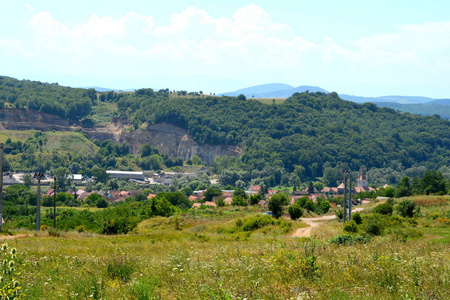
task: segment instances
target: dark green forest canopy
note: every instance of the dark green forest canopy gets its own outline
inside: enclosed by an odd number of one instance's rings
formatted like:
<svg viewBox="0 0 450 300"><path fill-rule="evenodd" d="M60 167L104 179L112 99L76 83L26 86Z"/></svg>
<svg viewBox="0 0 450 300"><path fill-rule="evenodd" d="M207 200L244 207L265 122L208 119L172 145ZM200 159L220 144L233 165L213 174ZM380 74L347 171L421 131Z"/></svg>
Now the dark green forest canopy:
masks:
<svg viewBox="0 0 450 300"><path fill-rule="evenodd" d="M282 104L263 104L254 100L245 101L227 97L182 98L140 97L133 95L121 99L118 104L123 110L127 110L133 121L138 124L145 122L153 123L166 122L187 129L199 143L241 145L246 150L241 160L250 168L260 169L267 165L284 167L291 172L297 164L304 166L308 176L321 176L325 162L329 162L333 167L344 164L357 171L361 166L381 168L387 166L393 161L399 162L406 168L416 165L424 165L432 169L449 164L450 150L450 122L436 116L426 117L397 112L388 108L379 108L372 103L358 104L340 99L336 93L318 93L296 93Z"/></svg>
<svg viewBox="0 0 450 300"><path fill-rule="evenodd" d="M74 88L61 86L56 83L43 83L38 81L18 80L8 77L0 76L0 108L2 108L6 102L10 103L14 108L26 108L43 112L59 116L63 118L78 120L89 115L92 110L92 106L97 97L95 89L88 89Z"/></svg>
<svg viewBox="0 0 450 300"><path fill-rule="evenodd" d="M0 101L12 103L17 107L24 107L80 119L89 115L93 107L101 101L117 103L119 116L127 118L137 127L146 122L152 124L167 122L185 129L201 144L241 145L244 150L240 167L251 170L267 167L281 167L291 172L298 166L303 166L307 178L322 176L325 167L343 167L358 170L363 164L367 168L384 168L394 164L401 165L405 168L422 165L430 169L450 164L450 121L441 119L437 116L424 117L407 113L401 113L389 108L380 108L371 103L358 104L340 99L336 93L296 93L281 104L264 104L254 100L244 100L233 97L216 97L206 96L180 97L169 95L168 89L156 92L151 89L141 89L133 93L97 93L92 89L77 89L39 82L21 81L6 77L0 77Z"/></svg>

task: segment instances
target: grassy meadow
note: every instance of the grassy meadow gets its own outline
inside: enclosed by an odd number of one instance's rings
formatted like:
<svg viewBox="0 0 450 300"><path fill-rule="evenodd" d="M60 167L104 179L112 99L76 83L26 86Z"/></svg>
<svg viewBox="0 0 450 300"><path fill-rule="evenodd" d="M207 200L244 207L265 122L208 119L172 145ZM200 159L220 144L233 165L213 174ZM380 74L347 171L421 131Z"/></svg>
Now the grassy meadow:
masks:
<svg viewBox="0 0 450 300"><path fill-rule="evenodd" d="M311 237L295 238L291 236L297 228L306 227L304 223L283 218L276 220L261 215L262 210L254 207L232 207L192 210L168 218L158 217L142 221L133 233L119 236L105 236L82 232L61 232L57 231L21 232L22 236L4 241L17 249L16 276L24 299L448 299L450 295L450 200L449 196L433 197L410 197L420 208L420 215L413 218L389 217L389 226L380 235L368 236L363 231L364 225L371 217L362 212L363 220L356 233L344 233L338 220L325 221L322 225L314 228ZM363 236L360 243L340 244L329 241L343 235ZM364 209L369 215L371 206Z"/></svg>

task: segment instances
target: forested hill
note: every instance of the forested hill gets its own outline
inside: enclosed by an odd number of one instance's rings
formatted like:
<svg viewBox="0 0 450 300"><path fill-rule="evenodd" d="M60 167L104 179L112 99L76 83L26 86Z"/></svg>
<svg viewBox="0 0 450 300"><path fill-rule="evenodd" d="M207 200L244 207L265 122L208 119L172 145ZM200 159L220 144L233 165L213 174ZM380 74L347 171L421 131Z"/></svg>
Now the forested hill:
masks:
<svg viewBox="0 0 450 300"><path fill-rule="evenodd" d="M88 89L74 88L61 86L56 83L43 83L38 81L20 80L4 76L0 76L0 109L7 103L11 106L17 108L26 108L60 116L68 119L79 120L91 114L92 106L97 97L95 89Z"/></svg>
<svg viewBox="0 0 450 300"><path fill-rule="evenodd" d="M346 163L353 169L358 170L362 164L368 167L386 167L393 163L401 164L406 168L416 165L424 165L432 169L449 164L450 152L450 122L436 117L424 117L408 114L402 114L388 108L380 108L373 104L358 104L340 99L336 93L297 93L281 104L265 104L255 101L228 97L182 98L141 97L134 95L121 99L118 103L120 110L127 111L136 126L142 122L157 123L165 121L187 129L199 143L228 144L241 144L246 150L241 160L250 168L260 169L267 165L284 167L290 172L297 166L304 166L308 177L321 176L325 164L335 166Z"/></svg>
<svg viewBox="0 0 450 300"><path fill-rule="evenodd" d="M152 124L167 122L185 129L200 143L239 145L245 149L239 162L234 161L232 165L244 169L284 168L290 172L295 169L305 178L321 177L326 168L344 167L359 170L363 164L367 168L384 168L392 166L407 168L414 166L424 166L430 169L450 165L450 121L435 116L425 117L398 112L389 108L380 108L370 103L358 104L340 99L337 93L296 93L281 104L264 104L254 100L247 100L243 97L215 97L182 91L173 93L167 89L156 92L150 89L140 89L133 93L97 93L92 89L74 89L53 84L17 80L0 76L0 105L6 107L27 108L55 114L62 114L67 118L73 117L80 120L96 117L92 115L104 101L117 108L118 116L129 119L136 129L145 122ZM222 168L229 168L231 163L222 161Z"/></svg>

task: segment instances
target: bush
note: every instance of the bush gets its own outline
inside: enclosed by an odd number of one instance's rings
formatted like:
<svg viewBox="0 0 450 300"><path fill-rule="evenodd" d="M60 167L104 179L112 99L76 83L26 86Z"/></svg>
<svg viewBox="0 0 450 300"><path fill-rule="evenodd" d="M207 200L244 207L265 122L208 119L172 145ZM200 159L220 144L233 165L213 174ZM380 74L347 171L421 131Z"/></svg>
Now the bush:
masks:
<svg viewBox="0 0 450 300"><path fill-rule="evenodd" d="M225 203L223 198L220 198L215 201L217 202L215 202L218 207L222 207L225 206Z"/></svg>
<svg viewBox="0 0 450 300"><path fill-rule="evenodd" d="M332 239L328 242L332 244L345 245L352 245L356 243L360 243L361 244L369 242L369 241L366 237L362 236L355 236L346 234L342 234L333 239Z"/></svg>
<svg viewBox="0 0 450 300"><path fill-rule="evenodd" d="M278 218L282 216L283 212L283 205L286 205L289 201L289 197L288 195L283 193L278 193L280 194L273 195L270 199L268 203L268 206L269 210L273 212L276 218Z"/></svg>
<svg viewBox="0 0 450 300"><path fill-rule="evenodd" d="M369 215L365 215L363 220L362 227L364 231L368 234L376 236L378 235L382 235L386 225L387 220L383 219L382 215L376 214L371 214Z"/></svg>
<svg viewBox="0 0 450 300"><path fill-rule="evenodd" d="M303 216L304 211L302 207L299 204L295 203L293 205L289 206L288 211L292 220L296 220Z"/></svg>
<svg viewBox="0 0 450 300"><path fill-rule="evenodd" d="M372 211L375 213L378 213L384 215L391 215L393 211L393 205L392 203L388 201L388 202L380 204L375 207L374 207Z"/></svg>
<svg viewBox="0 0 450 300"><path fill-rule="evenodd" d="M232 203L230 203L234 206L247 206L248 204L246 200L241 196L239 195L235 195L232 199Z"/></svg>
<svg viewBox="0 0 450 300"><path fill-rule="evenodd" d="M396 241L405 242L407 242L406 241L408 237L413 238L419 237L423 235L423 233L417 229L415 228L395 228L390 230L390 234L392 235L392 239Z"/></svg>
<svg viewBox="0 0 450 300"><path fill-rule="evenodd" d="M59 231L59 230L52 227L49 227L48 230L49 236L56 237L60 237L61 235L61 231Z"/></svg>
<svg viewBox="0 0 450 300"><path fill-rule="evenodd" d="M401 201L395 208L399 215L400 215L403 217L413 217L415 213L416 205L417 204L408 199Z"/></svg>
<svg viewBox="0 0 450 300"><path fill-rule="evenodd" d="M108 205L107 199L106 201L104 198L102 198L98 200L96 204L96 207L99 208L106 208Z"/></svg>
<svg viewBox="0 0 450 300"><path fill-rule="evenodd" d="M115 256L108 260L106 264L107 264L107 275L112 279L117 279L125 282L130 280L131 279L131 275L134 271L136 266L135 262L125 256Z"/></svg>
<svg viewBox="0 0 450 300"><path fill-rule="evenodd" d="M126 234L131 231L136 227L139 222L139 218L135 217L131 217L122 216L112 219L107 219L103 224L101 231L102 234L108 234L106 235L115 234Z"/></svg>
<svg viewBox="0 0 450 300"><path fill-rule="evenodd" d="M252 231L266 226L275 224L275 220L271 217L266 215L264 216L251 217L242 219L241 223L242 225L241 226L243 231Z"/></svg>
<svg viewBox="0 0 450 300"><path fill-rule="evenodd" d="M358 228L357 223L353 220L345 222L343 229L343 230L347 232L354 233L358 232Z"/></svg>
<svg viewBox="0 0 450 300"><path fill-rule="evenodd" d="M356 213L352 214L352 220L354 220L358 226L359 225L363 222L361 221L363 221L360 213Z"/></svg>
<svg viewBox="0 0 450 300"><path fill-rule="evenodd" d="M326 214L329 210L331 207L330 202L325 200L326 201L322 201L320 205L321 207L321 211L322 209L323 214Z"/></svg>

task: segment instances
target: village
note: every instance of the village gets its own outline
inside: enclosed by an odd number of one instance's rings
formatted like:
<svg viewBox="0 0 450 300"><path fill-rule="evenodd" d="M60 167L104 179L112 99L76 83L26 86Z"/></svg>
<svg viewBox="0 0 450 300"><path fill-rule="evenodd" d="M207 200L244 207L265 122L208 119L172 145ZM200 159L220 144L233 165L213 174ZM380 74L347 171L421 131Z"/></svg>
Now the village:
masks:
<svg viewBox="0 0 450 300"><path fill-rule="evenodd" d="M142 198L150 199L157 196L157 193L150 193L143 195L145 191L155 186L170 187L174 179L182 177L191 178L195 177L199 172L191 173L165 172L144 172L107 170L108 179L117 179L134 183L137 188L123 190L117 189L97 190L88 188L90 183L93 183L95 178L91 178L78 174L68 175L71 184L71 188L66 190L56 189L56 194L62 192L72 195L74 199L83 203L91 194L97 194L104 198L108 204L113 204L122 202L131 197L135 197L139 195ZM309 186L302 190L290 192L286 190L272 189L268 189L264 191L262 187L258 185L252 185L244 190L246 198L256 195L260 195L261 199L257 204L264 207L273 195L282 192L290 195L290 204L294 203L300 198L305 196L315 202L319 199L329 199L331 207L336 207L341 205L335 203L334 198L342 197L346 192L353 196L353 206L370 202L371 198L361 199L357 197L360 193L378 190L368 185L368 181L365 174L365 170L362 169L359 177L357 178L355 186L345 186L344 182L340 183L337 187L325 187L320 190L313 186ZM192 208L198 208L202 206L209 207L216 207L219 199L223 200L224 205L232 205L235 193L235 189L225 189L221 190L221 194L213 197L206 202L204 195L207 189L193 191L186 196L192 204ZM55 193L55 177L43 175L39 182L44 192L40 196L54 197ZM26 173L4 173L4 185L26 184ZM31 182L27 184L37 185L36 175L30 174ZM217 184L217 179L210 179L211 184ZM206 168L200 170L200 172L206 172ZM387 184L382 188L388 188Z"/></svg>

